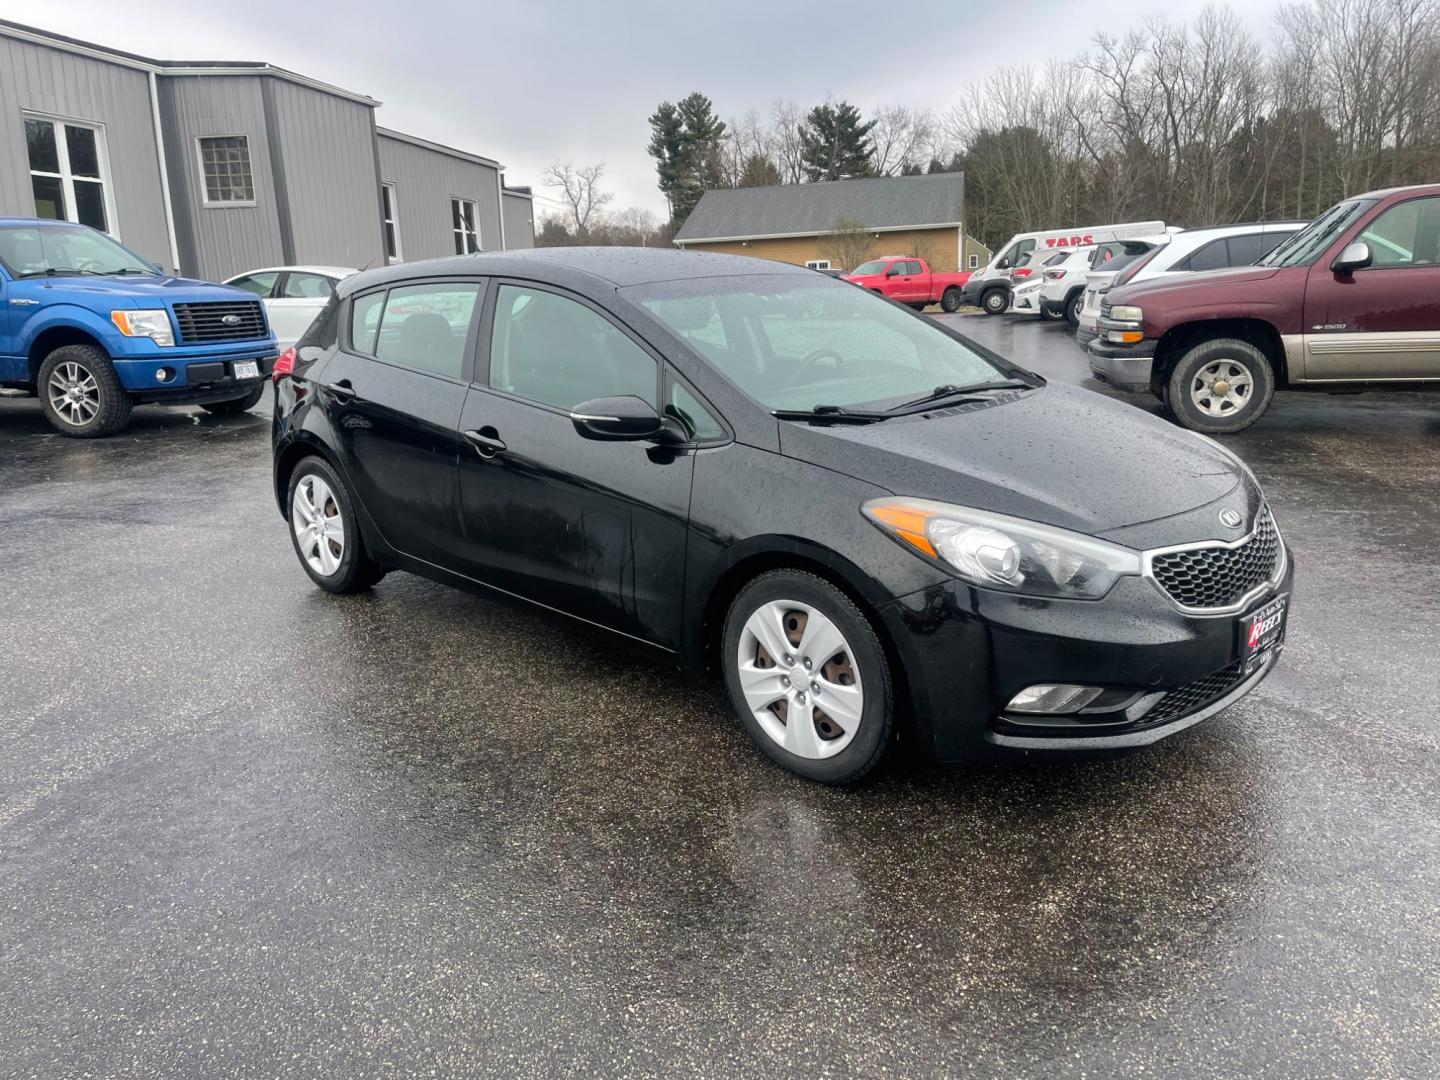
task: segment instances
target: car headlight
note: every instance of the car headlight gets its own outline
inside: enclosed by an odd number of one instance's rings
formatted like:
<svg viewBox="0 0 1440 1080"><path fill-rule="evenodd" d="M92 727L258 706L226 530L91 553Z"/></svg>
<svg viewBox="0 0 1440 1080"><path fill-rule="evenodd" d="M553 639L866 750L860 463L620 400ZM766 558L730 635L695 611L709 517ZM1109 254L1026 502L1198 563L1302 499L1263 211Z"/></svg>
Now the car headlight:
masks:
<svg viewBox="0 0 1440 1080"><path fill-rule="evenodd" d="M887 497L866 502L861 511L878 527L923 556L944 563L970 584L1039 596L1097 600L1106 595L1119 577L1141 573L1141 556L1137 551L1078 533L1004 515L925 499Z"/></svg>
<svg viewBox="0 0 1440 1080"><path fill-rule="evenodd" d="M116 310L111 312L111 321L124 336L131 337L143 337L152 339L159 346L174 346L173 331L168 313L162 309L148 310Z"/></svg>
<svg viewBox="0 0 1440 1080"><path fill-rule="evenodd" d="M1137 306L1119 305L1112 306L1109 313L1111 318L1115 320L1133 322L1143 322L1143 309Z"/></svg>

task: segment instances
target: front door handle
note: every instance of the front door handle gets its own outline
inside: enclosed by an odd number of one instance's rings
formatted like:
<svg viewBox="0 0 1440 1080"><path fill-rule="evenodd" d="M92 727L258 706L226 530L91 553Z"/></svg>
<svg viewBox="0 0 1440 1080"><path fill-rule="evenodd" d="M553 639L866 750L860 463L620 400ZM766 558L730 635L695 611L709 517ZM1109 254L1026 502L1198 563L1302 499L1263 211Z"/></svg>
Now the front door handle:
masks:
<svg viewBox="0 0 1440 1080"><path fill-rule="evenodd" d="M342 379L333 384L323 387L338 400L347 401L356 397L356 392L348 379Z"/></svg>
<svg viewBox="0 0 1440 1080"><path fill-rule="evenodd" d="M475 448L481 457L487 460L494 458L498 453L504 452L507 448L506 444L499 438L497 430L489 425L476 430L465 431L464 436Z"/></svg>

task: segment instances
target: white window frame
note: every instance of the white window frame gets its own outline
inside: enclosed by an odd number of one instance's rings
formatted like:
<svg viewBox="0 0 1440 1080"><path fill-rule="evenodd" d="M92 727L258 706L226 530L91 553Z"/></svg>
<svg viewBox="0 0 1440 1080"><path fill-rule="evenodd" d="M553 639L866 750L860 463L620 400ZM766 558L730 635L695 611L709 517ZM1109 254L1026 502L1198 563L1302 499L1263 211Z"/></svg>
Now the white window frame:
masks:
<svg viewBox="0 0 1440 1080"><path fill-rule="evenodd" d="M831 270L831 262L827 259L816 259L806 261L805 265L807 269L818 270Z"/></svg>
<svg viewBox="0 0 1440 1080"><path fill-rule="evenodd" d="M979 258L977 254L971 253L968 257L968 269L973 270L978 269L979 265Z"/></svg>
<svg viewBox="0 0 1440 1080"><path fill-rule="evenodd" d="M30 165L27 144L25 154L27 179L36 175L60 179L66 203L66 220L78 224L78 208L74 194L74 178L69 166L68 143L63 131L64 125L88 129L96 134L97 156L107 228L104 232L117 241L121 240L116 212L105 125L99 122L25 109L22 113L22 139L24 138L23 121L31 119L55 124L59 173L33 169ZM34 196L32 183L30 192L32 203ZM82 182L94 181L90 178L82 178Z"/></svg>
<svg viewBox="0 0 1440 1080"><path fill-rule="evenodd" d="M474 234L474 252L482 251L478 214L478 201L455 195L451 195L452 240L458 240L465 236ZM469 206L470 213L471 232L467 232L463 227L465 216L463 212L463 206ZM462 228L455 228L453 223L456 216L456 204L460 204L462 209L460 216ZM462 244L456 254L463 254L473 253L467 249L466 245Z"/></svg>
<svg viewBox="0 0 1440 1080"><path fill-rule="evenodd" d="M400 232L400 219L398 211L398 200L395 181L381 181L381 198L382 224L388 227L389 234L394 238L394 254L386 252L387 262L403 262L403 245Z"/></svg>
<svg viewBox="0 0 1440 1080"><path fill-rule="evenodd" d="M212 132L195 136L195 150L201 199L203 207L220 209L233 208L252 208L257 206L258 199L226 201L227 200L210 200L206 177L203 144L204 140L235 138L243 139L245 143L246 161L250 171L252 193L257 191L253 157L250 152L250 137L248 133L236 132Z"/></svg>

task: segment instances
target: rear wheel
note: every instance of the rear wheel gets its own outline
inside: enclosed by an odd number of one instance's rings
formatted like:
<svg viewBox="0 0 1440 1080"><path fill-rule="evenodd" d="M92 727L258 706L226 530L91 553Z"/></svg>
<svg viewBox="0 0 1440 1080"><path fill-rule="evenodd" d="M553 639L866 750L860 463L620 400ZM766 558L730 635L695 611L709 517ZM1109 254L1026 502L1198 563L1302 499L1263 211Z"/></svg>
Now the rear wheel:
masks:
<svg viewBox="0 0 1440 1080"><path fill-rule="evenodd" d="M265 382L261 381L242 396L223 401L202 404L201 408L215 415L236 415L247 411L259 403L264 393Z"/></svg>
<svg viewBox="0 0 1440 1080"><path fill-rule="evenodd" d="M1008 306L1008 300L1007 291L1002 288L992 288L983 293L980 305L986 315L998 315L1003 313Z"/></svg>
<svg viewBox="0 0 1440 1080"><path fill-rule="evenodd" d="M889 668L881 644L866 617L844 593L820 577L803 571L779 570L762 574L740 592L727 614L723 639L723 660L729 696L751 736L770 758L795 773L824 783L843 784L859 780L877 764L891 743L894 707Z"/></svg>
<svg viewBox="0 0 1440 1080"><path fill-rule="evenodd" d="M1275 379L1268 359L1260 349L1245 340L1221 338L1202 342L1189 349L1175 366L1167 380L1165 402L1177 421L1185 427L1208 434L1233 433L1248 427L1266 410L1273 396Z"/></svg>
<svg viewBox="0 0 1440 1080"><path fill-rule="evenodd" d="M324 590L335 593L351 593L365 590L382 578L385 572L365 551L348 488L335 470L323 459L312 456L304 459L295 469L289 485L288 502L293 544L303 567L314 583Z"/></svg>
<svg viewBox="0 0 1440 1080"><path fill-rule="evenodd" d="M945 289L942 295L940 303L943 311L947 313L953 313L959 309L962 301L960 289L954 286L950 286Z"/></svg>
<svg viewBox="0 0 1440 1080"><path fill-rule="evenodd" d="M1084 303L1083 291L1077 291L1067 299L1065 309L1065 319L1072 328L1078 327Z"/></svg>
<svg viewBox="0 0 1440 1080"><path fill-rule="evenodd" d="M103 437L122 430L129 421L134 405L121 385L110 358L103 350L95 346L77 344L60 347L49 354L41 365L37 381L37 392L47 419L61 434L79 438Z"/></svg>

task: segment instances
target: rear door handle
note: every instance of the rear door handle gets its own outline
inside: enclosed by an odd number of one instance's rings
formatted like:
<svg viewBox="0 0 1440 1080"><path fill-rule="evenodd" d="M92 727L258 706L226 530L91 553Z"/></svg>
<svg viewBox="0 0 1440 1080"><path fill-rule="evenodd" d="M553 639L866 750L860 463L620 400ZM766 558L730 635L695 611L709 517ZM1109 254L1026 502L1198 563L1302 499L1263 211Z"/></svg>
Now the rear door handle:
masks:
<svg viewBox="0 0 1440 1080"><path fill-rule="evenodd" d="M350 400L356 397L356 392L348 379L341 379L334 384L326 385L323 387L336 398L342 401Z"/></svg>
<svg viewBox="0 0 1440 1080"><path fill-rule="evenodd" d="M507 449L506 444L498 437L498 433L495 428L487 426L477 430L464 431L464 436L475 448L481 457L488 460Z"/></svg>

